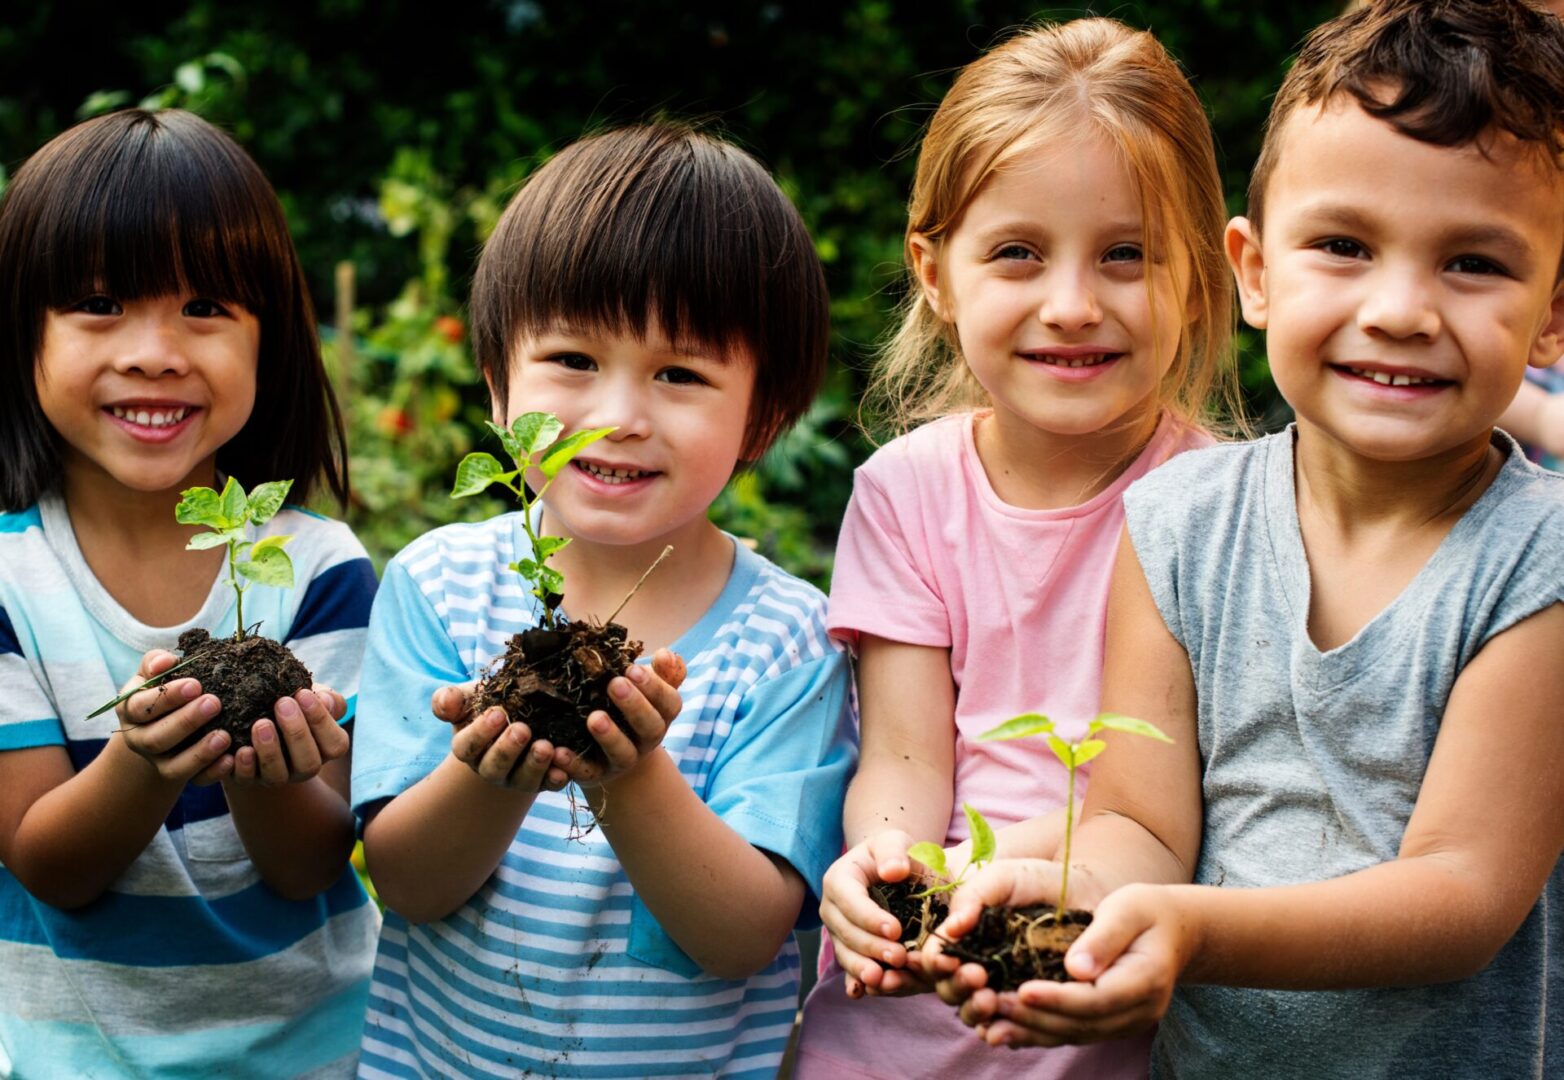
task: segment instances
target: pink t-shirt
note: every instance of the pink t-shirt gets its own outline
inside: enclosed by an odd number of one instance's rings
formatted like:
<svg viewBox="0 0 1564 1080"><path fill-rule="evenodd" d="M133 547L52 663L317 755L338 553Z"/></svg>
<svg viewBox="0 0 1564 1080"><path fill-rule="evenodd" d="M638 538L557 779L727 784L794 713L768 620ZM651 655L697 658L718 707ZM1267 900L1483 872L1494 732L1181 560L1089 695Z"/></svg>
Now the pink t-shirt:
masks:
<svg viewBox="0 0 1564 1080"><path fill-rule="evenodd" d="M882 447L856 472L854 492L840 533L827 622L832 633L854 644L860 632L911 644L949 648L956 692L956 746L953 812L944 842L949 846L968 837L962 802L969 802L997 827L1039 815L1065 803L1067 775L1040 738L998 743L977 743L976 736L1023 711L1041 711L1055 720L1063 737L1074 740L1099 709L1106 603L1123 518L1122 495L1130 483L1179 451L1208 443L1209 436L1165 417L1145 450L1113 484L1083 505L1053 510L1020 509L1001 501L987 478L974 444L974 414L959 414L930 423ZM796 1076L803 1077L1087 1077L1138 1078L1147 1073L1149 1039L1018 1053L986 1046L935 995L847 1000L841 974L827 948L821 978L805 1005Z"/></svg>

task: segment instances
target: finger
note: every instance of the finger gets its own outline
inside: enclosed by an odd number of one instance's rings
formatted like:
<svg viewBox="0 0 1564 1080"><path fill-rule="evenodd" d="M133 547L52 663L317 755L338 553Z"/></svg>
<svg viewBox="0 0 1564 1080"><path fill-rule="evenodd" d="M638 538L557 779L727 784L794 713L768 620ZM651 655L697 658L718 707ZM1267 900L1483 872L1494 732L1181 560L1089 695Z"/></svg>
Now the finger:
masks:
<svg viewBox="0 0 1564 1080"><path fill-rule="evenodd" d="M677 690L682 684L687 674L687 667L683 659L668 649L663 648L657 650L653 657L651 666L654 673L673 689Z"/></svg>
<svg viewBox="0 0 1564 1080"><path fill-rule="evenodd" d="M510 775L508 786L525 791L534 791L538 790L552 762L553 748L548 742L540 740L535 742L521 753L519 763Z"/></svg>
<svg viewBox="0 0 1564 1080"><path fill-rule="evenodd" d="M634 740L638 747L652 747L659 743L667 730L667 720L639 690L638 685L626 676L614 678L609 684L608 690L634 734ZM631 670L643 670L637 666Z"/></svg>
<svg viewBox="0 0 1564 1080"><path fill-rule="evenodd" d="M610 769L622 772L634 766L639 758L639 751L629 737L614 724L606 712L598 710L590 714L587 721L588 731L603 750Z"/></svg>
<svg viewBox="0 0 1564 1080"><path fill-rule="evenodd" d="M255 783L257 779L257 755L253 745L257 736L252 728L252 746L241 748L232 755L233 761L231 776L234 781L243 785L249 785Z"/></svg>
<svg viewBox="0 0 1564 1080"><path fill-rule="evenodd" d="M341 720L346 713L346 697L330 687L323 684L314 684L308 689L311 693L319 697L330 719L335 722ZM306 708L306 715L310 712Z"/></svg>
<svg viewBox="0 0 1564 1080"><path fill-rule="evenodd" d="M290 775L289 766L283 755L282 743L279 739L275 721L263 718L252 725L251 733L252 747L251 752L255 759L255 778L267 786L280 786L287 783ZM240 754L246 753L241 749Z"/></svg>
<svg viewBox="0 0 1564 1080"><path fill-rule="evenodd" d="M1143 1030L1155 1021L1156 1015L1151 1004L1144 999L1133 1002L1126 1007L1103 1010L1094 1007L1086 1014L1061 1013L1050 1008L1029 1007L1018 995L1000 995L998 1015L1034 1033L1043 1035L1062 1043L1086 1043L1121 1037Z"/></svg>
<svg viewBox="0 0 1564 1080"><path fill-rule="evenodd" d="M431 703L432 710L437 717L445 722L456 723L469 719L467 713L469 706L469 693L472 683L458 686L447 686L436 690L432 696Z"/></svg>
<svg viewBox="0 0 1564 1080"><path fill-rule="evenodd" d="M502 787L511 786L511 776L532 738L530 730L524 723L510 723L498 735L484 752L477 765L478 775L489 784Z"/></svg>
<svg viewBox="0 0 1564 1080"><path fill-rule="evenodd" d="M221 711L221 703L214 695L204 694L179 709L144 724L123 729L127 744L144 755L161 756L169 753L184 743L209 723Z"/></svg>
<svg viewBox="0 0 1564 1080"><path fill-rule="evenodd" d="M905 880L912 871L912 861L906 853L914 843L910 835L898 829L873 835L867 842L867 851L877 877L881 881L892 883Z"/></svg>
<svg viewBox="0 0 1564 1080"><path fill-rule="evenodd" d="M864 996L865 988L862 982L850 974L844 972L844 991L848 999L855 1000Z"/></svg>
<svg viewBox="0 0 1564 1080"><path fill-rule="evenodd" d="M557 767L550 767L540 789L541 791L556 792L561 790L570 783L570 777L565 771Z"/></svg>
<svg viewBox="0 0 1564 1080"><path fill-rule="evenodd" d="M651 668L645 665L635 664L628 668L625 675L636 687L661 719L664 727L680 714L682 707L682 699L676 687L663 679Z"/></svg>
<svg viewBox="0 0 1564 1080"><path fill-rule="evenodd" d="M828 900L821 903L822 919L830 932L834 946L839 950L838 958L841 963L841 950L846 950L852 955L865 958L872 964L884 963L894 967L903 966L907 960L907 952L894 936L898 931L894 920L890 920L891 934L881 936L856 923L835 904ZM843 961L843 968L860 975L861 966L850 967ZM872 925L878 929L888 925L877 920ZM889 918L876 908L882 918Z"/></svg>
<svg viewBox="0 0 1564 1080"><path fill-rule="evenodd" d="M508 720L503 710L496 707L487 710L473 722L455 731L452 737L452 755L475 770L490 746L508 726Z"/></svg>
<svg viewBox="0 0 1564 1080"><path fill-rule="evenodd" d="M349 749L349 736L338 722L341 711L333 716L332 699L337 696L326 687L323 694L314 689L301 690L294 697L304 716L322 763L343 757Z"/></svg>
<svg viewBox="0 0 1564 1080"><path fill-rule="evenodd" d="M232 775L236 767L235 755L227 753L220 753L218 759L210 765L203 769L190 779L189 783L194 786L207 786L227 778Z"/></svg>
<svg viewBox="0 0 1564 1080"><path fill-rule="evenodd" d="M199 697L202 691L199 681L185 678L175 680L167 684L138 692L119 705L116 710L123 724L145 724L157 719Z"/></svg>
<svg viewBox="0 0 1564 1080"><path fill-rule="evenodd" d="M279 730L282 744L285 745L290 774L296 778L308 778L317 774L322 764L322 759L308 723L297 701L291 697L283 697L275 703L273 718Z"/></svg>
<svg viewBox="0 0 1564 1080"><path fill-rule="evenodd" d="M1062 1045L1062 1040L1015 1023L1003 1018L996 1018L990 1023L979 1028L980 1034L989 1045L1000 1047L1054 1047Z"/></svg>
<svg viewBox="0 0 1564 1080"><path fill-rule="evenodd" d="M188 781L220 761L231 740L228 732L219 730L208 734L194 745L179 753L163 759L157 763L159 774L169 780Z"/></svg>
<svg viewBox="0 0 1564 1080"><path fill-rule="evenodd" d="M878 993L884 996L899 996L926 991L931 986L911 969L893 969L884 970Z"/></svg>
<svg viewBox="0 0 1564 1080"><path fill-rule="evenodd" d="M969 910L975 906L1022 907L1034 904L1055 902L1060 874L1060 865L1051 861L1036 859L1004 859L986 866L956 889L951 901L951 911Z"/></svg>
<svg viewBox="0 0 1564 1080"><path fill-rule="evenodd" d="M972 1026L988 1023L995 1017L999 995L992 989L984 987L974 991L959 1003L958 1014L963 1023Z"/></svg>
<svg viewBox="0 0 1564 1080"><path fill-rule="evenodd" d="M561 747L556 752L555 766L565 772L568 778L578 784L592 785L600 782L606 771L604 765Z"/></svg>

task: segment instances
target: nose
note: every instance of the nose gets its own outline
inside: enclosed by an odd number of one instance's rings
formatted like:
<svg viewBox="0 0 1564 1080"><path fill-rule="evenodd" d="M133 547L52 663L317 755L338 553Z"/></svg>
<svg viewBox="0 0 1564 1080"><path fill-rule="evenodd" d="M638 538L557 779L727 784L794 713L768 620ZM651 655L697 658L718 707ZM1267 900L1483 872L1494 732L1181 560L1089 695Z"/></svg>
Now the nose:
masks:
<svg viewBox="0 0 1564 1080"><path fill-rule="evenodd" d="M1365 280L1366 293L1359 304L1357 322L1361 331L1394 339L1422 338L1431 340L1437 336L1442 326L1442 319L1429 275L1415 265L1385 265Z"/></svg>
<svg viewBox="0 0 1564 1080"><path fill-rule="evenodd" d="M162 313L149 312L142 316L131 320L125 329L124 347L118 354L114 362L114 369L121 374L137 374L149 378L181 376L189 372L189 361L181 327L176 318L171 318Z"/></svg>
<svg viewBox="0 0 1564 1080"><path fill-rule="evenodd" d="M650 436L652 429L649 394L640 381L625 372L619 377L601 378L588 394L594 400L583 423L582 428L611 427L615 429L607 438L611 443Z"/></svg>
<svg viewBox="0 0 1564 1080"><path fill-rule="evenodd" d="M1039 321L1050 328L1063 333L1076 333L1100 324L1102 316L1089 273L1071 268L1061 268L1044 278L1045 291L1038 312Z"/></svg>

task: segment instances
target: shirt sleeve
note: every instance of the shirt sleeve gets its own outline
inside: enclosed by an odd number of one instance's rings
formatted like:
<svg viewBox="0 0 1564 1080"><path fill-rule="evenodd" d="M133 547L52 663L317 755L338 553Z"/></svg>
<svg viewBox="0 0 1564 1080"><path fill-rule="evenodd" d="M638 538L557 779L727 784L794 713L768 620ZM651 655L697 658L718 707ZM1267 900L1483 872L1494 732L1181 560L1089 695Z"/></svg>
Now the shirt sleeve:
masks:
<svg viewBox="0 0 1564 1080"><path fill-rule="evenodd" d="M431 699L435 689L465 682L471 678L434 607L400 563L393 561L387 568L370 614L363 664L363 679L353 746L352 797L355 811L361 818L367 805L395 796L429 774L449 753L452 728L432 714Z"/></svg>
<svg viewBox="0 0 1564 1080"><path fill-rule="evenodd" d="M46 746L64 746L66 742L63 725L51 700L25 656L20 638L6 608L0 605L0 752Z"/></svg>
<svg viewBox="0 0 1564 1080"><path fill-rule="evenodd" d="M840 530L830 593L827 626L832 634L855 646L861 632L909 644L949 647L952 642L949 613L932 577L932 558L914 541L904 519L916 501L912 491L899 501L876 479L861 468L855 476L854 489Z"/></svg>
<svg viewBox="0 0 1564 1080"><path fill-rule="evenodd" d="M744 695L714 766L706 800L713 811L751 845L783 857L798 871L813 896L818 898L823 874L842 849L842 813L845 790L857 756L849 698L851 675L847 655L833 649L830 654L758 683ZM816 901L805 900L798 924L800 930L819 925Z"/></svg>
<svg viewBox="0 0 1564 1080"><path fill-rule="evenodd" d="M328 686L345 696L348 706L341 722L348 725L356 716L362 659L369 617L377 586L372 564L360 542L344 525L332 522L332 548L314 569L284 642L311 672L316 683Z"/></svg>

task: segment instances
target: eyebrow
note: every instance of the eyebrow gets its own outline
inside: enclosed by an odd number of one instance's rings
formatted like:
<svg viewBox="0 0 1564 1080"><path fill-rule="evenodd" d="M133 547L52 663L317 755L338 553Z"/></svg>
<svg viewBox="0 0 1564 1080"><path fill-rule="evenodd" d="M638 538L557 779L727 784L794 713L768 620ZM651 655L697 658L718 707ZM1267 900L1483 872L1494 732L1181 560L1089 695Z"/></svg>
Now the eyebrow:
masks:
<svg viewBox="0 0 1564 1080"><path fill-rule="evenodd" d="M1441 244L1453 248L1498 248L1506 258L1519 261L1530 261L1533 257L1533 248L1522 233L1503 225L1491 224L1463 224L1436 234ZM1324 203L1307 208L1298 215L1298 224L1313 229L1325 227L1340 228L1347 232L1372 234L1377 231L1377 224L1371 216L1350 205Z"/></svg>
<svg viewBox="0 0 1564 1080"><path fill-rule="evenodd" d="M1022 219L1011 221L1004 221L982 229L975 235L985 245L1003 237L1018 235L1029 236L1047 232L1035 222ZM1105 223L1098 231L1100 235L1126 235L1143 236L1146 230L1143 221L1127 219Z"/></svg>

